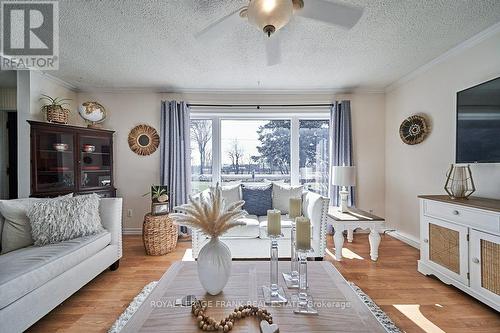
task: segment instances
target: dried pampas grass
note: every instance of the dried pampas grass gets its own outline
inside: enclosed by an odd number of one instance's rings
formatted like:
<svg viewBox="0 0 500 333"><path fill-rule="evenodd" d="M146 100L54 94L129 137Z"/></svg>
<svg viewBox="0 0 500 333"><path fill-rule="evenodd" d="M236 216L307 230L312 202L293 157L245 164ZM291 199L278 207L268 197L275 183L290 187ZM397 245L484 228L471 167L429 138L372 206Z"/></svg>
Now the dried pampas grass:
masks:
<svg viewBox="0 0 500 333"><path fill-rule="evenodd" d="M173 208L179 213L174 213L170 215L177 224L192 228L197 229L210 236L216 238L222 235L231 228L247 224L237 220L247 215L245 211L241 209L245 202L243 201L238 201L227 206L222 196L221 188L218 183L217 186L206 195L202 193L197 197L189 196L189 203Z"/></svg>

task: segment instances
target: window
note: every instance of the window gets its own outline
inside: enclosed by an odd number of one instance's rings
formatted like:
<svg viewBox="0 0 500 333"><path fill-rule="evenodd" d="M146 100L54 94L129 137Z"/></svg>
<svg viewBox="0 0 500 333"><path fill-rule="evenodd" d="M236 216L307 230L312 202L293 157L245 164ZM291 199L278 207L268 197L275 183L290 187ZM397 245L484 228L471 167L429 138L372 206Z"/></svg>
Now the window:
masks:
<svg viewBox="0 0 500 333"><path fill-rule="evenodd" d="M195 193L204 190L218 182L225 184L232 182L257 183L272 181L280 181L293 185L303 184L306 189L328 196L329 178L329 111L314 111L300 112L296 110L286 114L282 111L254 114L243 112L230 112L220 111L212 114L210 109L203 112L192 112L191 135L192 192Z"/></svg>
<svg viewBox="0 0 500 333"><path fill-rule="evenodd" d="M209 187L212 183L213 178L212 171L212 120L200 119L198 120L191 120L191 182L192 192L197 193L202 191Z"/></svg>
<svg viewBox="0 0 500 333"><path fill-rule="evenodd" d="M329 132L329 124L328 120L299 120L299 160L300 182L306 188L311 191L324 195L328 195L329 165L329 146L328 142Z"/></svg>
<svg viewBox="0 0 500 333"><path fill-rule="evenodd" d="M221 120L221 178L222 182L239 181L249 183L254 183L263 182L267 180L278 181L284 181L290 183L290 120Z"/></svg>

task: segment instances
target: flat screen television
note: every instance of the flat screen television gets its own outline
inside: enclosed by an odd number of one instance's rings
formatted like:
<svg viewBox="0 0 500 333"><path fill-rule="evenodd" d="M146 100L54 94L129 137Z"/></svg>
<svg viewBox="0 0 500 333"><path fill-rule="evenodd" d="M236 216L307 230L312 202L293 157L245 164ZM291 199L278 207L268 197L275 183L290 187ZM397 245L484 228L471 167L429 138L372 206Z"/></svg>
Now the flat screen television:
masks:
<svg viewBox="0 0 500 333"><path fill-rule="evenodd" d="M500 77L459 92L457 94L456 159L456 163L500 163Z"/></svg>

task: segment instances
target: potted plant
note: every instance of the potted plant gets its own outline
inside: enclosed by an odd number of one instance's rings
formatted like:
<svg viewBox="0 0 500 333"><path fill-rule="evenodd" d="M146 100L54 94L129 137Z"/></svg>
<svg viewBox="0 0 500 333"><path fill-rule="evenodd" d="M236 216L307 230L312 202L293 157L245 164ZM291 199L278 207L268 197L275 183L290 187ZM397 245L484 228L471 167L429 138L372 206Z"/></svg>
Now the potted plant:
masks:
<svg viewBox="0 0 500 333"><path fill-rule="evenodd" d="M68 117L70 110L64 107L70 104L66 102L71 100L70 99L64 98L59 97L53 98L47 95L41 94L40 102L41 101L45 102L41 107L41 111L46 114L46 118L48 122L52 122L56 123L67 124L68 122Z"/></svg>
<svg viewBox="0 0 500 333"><path fill-rule="evenodd" d="M144 194L143 196L147 196L147 195L151 194L151 202L152 200L151 209L151 215L161 215L169 213L169 202L168 187L165 185L151 185L151 191Z"/></svg>

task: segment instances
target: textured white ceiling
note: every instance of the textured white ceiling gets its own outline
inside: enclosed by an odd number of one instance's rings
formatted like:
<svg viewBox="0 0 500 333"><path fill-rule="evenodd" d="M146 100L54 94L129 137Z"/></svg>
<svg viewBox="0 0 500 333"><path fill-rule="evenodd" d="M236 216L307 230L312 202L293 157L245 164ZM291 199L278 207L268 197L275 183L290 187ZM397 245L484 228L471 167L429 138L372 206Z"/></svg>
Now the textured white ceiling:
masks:
<svg viewBox="0 0 500 333"><path fill-rule="evenodd" d="M500 21L500 0L351 0L346 2L365 7L364 15L355 27L349 31L302 18L295 18L282 31L282 64L271 67L266 66L262 34L244 21L213 42L203 43L194 39L193 34L220 17L246 4L247 0L110 1L88 0L60 0L60 70L51 74L81 89L110 88L151 88L164 90L221 89L284 89L304 90L361 88L366 89L381 89L479 32Z"/></svg>

